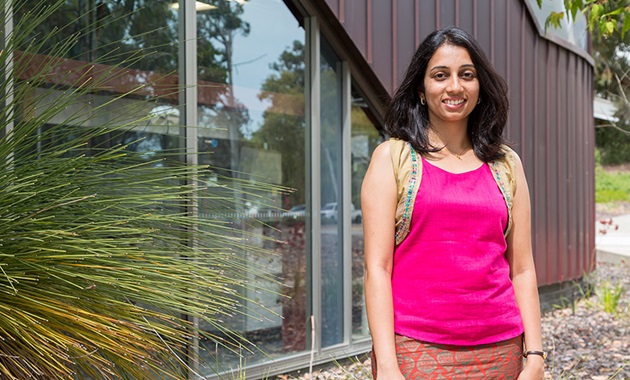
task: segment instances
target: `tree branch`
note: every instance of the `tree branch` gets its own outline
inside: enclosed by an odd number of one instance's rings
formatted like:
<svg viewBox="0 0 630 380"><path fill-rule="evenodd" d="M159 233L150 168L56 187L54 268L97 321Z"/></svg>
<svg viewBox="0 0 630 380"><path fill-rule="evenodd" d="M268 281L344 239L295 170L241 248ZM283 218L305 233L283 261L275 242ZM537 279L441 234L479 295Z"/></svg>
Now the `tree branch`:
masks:
<svg viewBox="0 0 630 380"><path fill-rule="evenodd" d="M616 80L619 87L619 92L621 95L623 99L625 104L628 104L628 100L625 93L624 88L622 84L621 80L617 74L615 73L614 75ZM624 73L624 77L626 74L627 73Z"/></svg>
<svg viewBox="0 0 630 380"><path fill-rule="evenodd" d="M604 124L596 125L595 128L612 128L617 130L627 135L630 135L630 130L627 130L621 127L614 123L610 123L608 124Z"/></svg>

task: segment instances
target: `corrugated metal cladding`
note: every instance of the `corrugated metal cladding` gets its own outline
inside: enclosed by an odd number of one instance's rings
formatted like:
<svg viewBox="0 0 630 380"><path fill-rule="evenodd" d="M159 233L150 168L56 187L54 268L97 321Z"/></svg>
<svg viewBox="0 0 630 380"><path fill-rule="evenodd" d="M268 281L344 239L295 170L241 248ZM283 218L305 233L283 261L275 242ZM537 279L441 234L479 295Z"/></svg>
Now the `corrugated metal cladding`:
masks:
<svg viewBox="0 0 630 380"><path fill-rule="evenodd" d="M541 36L524 2L516 0L323 0L386 89L391 94L399 82L416 47L427 34L439 27L455 25L473 33L510 86L511 114L507 135L516 150L522 157L532 196L533 242L540 285L549 285L579 278L594 268L594 121L592 116L593 72L590 62L585 58Z"/></svg>

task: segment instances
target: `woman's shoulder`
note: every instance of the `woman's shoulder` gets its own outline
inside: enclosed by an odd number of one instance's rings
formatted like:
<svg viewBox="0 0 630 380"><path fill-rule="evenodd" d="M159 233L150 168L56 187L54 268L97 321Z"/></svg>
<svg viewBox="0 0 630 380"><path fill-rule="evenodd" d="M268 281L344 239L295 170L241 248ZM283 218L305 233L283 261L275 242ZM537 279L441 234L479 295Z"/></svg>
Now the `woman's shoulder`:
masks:
<svg viewBox="0 0 630 380"><path fill-rule="evenodd" d="M391 149L389 140L387 140L380 143L377 146L372 153L372 159L381 159L385 157L389 158Z"/></svg>
<svg viewBox="0 0 630 380"><path fill-rule="evenodd" d="M408 144L406 141L398 138L390 138L377 145L372 154L372 157L389 157L394 156L400 153L407 148Z"/></svg>
<svg viewBox="0 0 630 380"><path fill-rule="evenodd" d="M504 154L509 155L516 155L516 153L512 147L510 145L506 144L501 144L501 150Z"/></svg>
<svg viewBox="0 0 630 380"><path fill-rule="evenodd" d="M501 148L504 154L503 158L501 160L505 162L511 166L519 167L522 166L521 158L518 154L513 148L506 144L502 144Z"/></svg>
<svg viewBox="0 0 630 380"><path fill-rule="evenodd" d="M407 141L397 138L391 138L386 141L386 142L389 148L390 154L393 157L397 157L399 156L408 150L409 150L409 144Z"/></svg>
<svg viewBox="0 0 630 380"><path fill-rule="evenodd" d="M383 185L389 182L385 179L391 178L391 182L395 184L395 178L394 176L395 170L392 164L392 159L389 141L384 141L377 146L372 153L370 160L369 166L363 181L362 189L382 189Z"/></svg>
<svg viewBox="0 0 630 380"><path fill-rule="evenodd" d="M514 165L515 161L519 159L517 154L512 147L506 144L501 144L500 149L501 156L497 159L494 161L501 163L508 164L512 166Z"/></svg>

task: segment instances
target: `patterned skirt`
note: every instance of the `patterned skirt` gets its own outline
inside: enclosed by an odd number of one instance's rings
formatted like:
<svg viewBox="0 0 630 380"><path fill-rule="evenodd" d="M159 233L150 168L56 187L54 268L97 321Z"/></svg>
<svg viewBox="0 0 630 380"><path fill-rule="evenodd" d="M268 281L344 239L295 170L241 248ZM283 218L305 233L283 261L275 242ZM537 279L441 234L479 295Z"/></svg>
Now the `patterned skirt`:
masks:
<svg viewBox="0 0 630 380"><path fill-rule="evenodd" d="M429 343L402 336L396 334L396 347L398 364L405 378L410 380L439 379L516 379L522 370L523 364L523 340L522 336L496 343L474 346L460 346ZM372 351L372 368L374 379L377 379L377 365L375 356Z"/></svg>

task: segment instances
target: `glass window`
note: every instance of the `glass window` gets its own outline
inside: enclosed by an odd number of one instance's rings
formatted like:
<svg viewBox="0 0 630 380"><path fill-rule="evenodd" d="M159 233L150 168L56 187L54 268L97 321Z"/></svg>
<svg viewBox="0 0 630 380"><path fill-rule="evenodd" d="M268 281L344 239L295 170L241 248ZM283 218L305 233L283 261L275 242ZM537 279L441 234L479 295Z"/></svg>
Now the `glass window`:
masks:
<svg viewBox="0 0 630 380"><path fill-rule="evenodd" d="M352 93L351 122L351 152L352 156L351 165L351 191L352 203L355 208L352 220L352 326L353 341L369 337L363 283L364 285L364 248L362 218L360 209L361 201L360 193L361 185L369 164L373 150L383 140L375 126L372 120L369 108L358 92L354 89Z"/></svg>
<svg viewBox="0 0 630 380"><path fill-rule="evenodd" d="M125 133L116 132L109 135L101 135L89 143L101 148L119 144L129 144L128 149L146 153L146 159L154 159L156 154L179 145L179 114L177 110L178 94L178 78L175 74L178 66L178 51L177 14L171 7L171 2L166 0L138 0L125 5L118 2L66 2L50 15L47 22L38 25L32 39L34 45L41 45L41 57L27 57L20 51L16 51L16 66L17 86L31 79L34 72L38 72L51 54L67 60L56 64L55 74L47 77L47 82L32 90L32 96L38 102L33 112L37 116L60 97L65 89L76 87L79 73L86 72L88 68L94 73L93 82L99 83L94 92L83 96L67 106L37 132L43 137L42 143L59 144L87 128L104 127L116 128L134 123ZM26 12L41 4L39 0L28 0L27 5L16 8L18 20ZM64 42L80 30L79 39L68 49L60 49ZM52 123L68 125L65 131L55 130L56 136L46 132ZM126 70L116 70L121 65Z"/></svg>
<svg viewBox="0 0 630 380"><path fill-rule="evenodd" d="M162 0L110 1L66 1L29 35L20 34L20 25L27 12L46 13L44 1L26 0L15 8L15 33L28 39L30 52L15 51L15 85L25 102L16 105L16 133L31 133L31 125L36 138L32 140L17 139L25 143L25 149L15 149L15 166L18 170L26 157L56 150L66 155L87 154L114 146L141 154L131 156L146 160L154 167L169 165L173 161L159 160L157 156L166 157L165 151L179 145L178 80L178 14L170 7L171 1ZM76 150L78 137L88 136L87 145ZM96 354L109 361L108 349ZM143 190L136 187L126 189L130 195ZM110 177L116 174L115 167L112 162ZM83 90L69 96L79 85ZM79 36L75 43L70 43L72 36ZM90 82L82 74L90 72ZM93 132L105 128L109 133ZM26 160L26 165L33 165L33 160ZM159 207L154 207L151 212L159 212ZM108 365L104 365L101 371L107 371ZM164 363L165 368L171 367L171 363ZM114 207L112 217L117 218ZM4 8L8 2L1 2ZM122 156L118 162L125 162ZM94 173L104 173L96 169Z"/></svg>
<svg viewBox="0 0 630 380"><path fill-rule="evenodd" d="M320 123L321 127L320 161L321 179L321 263L321 343L323 348L343 342L344 337L343 324L343 289L342 218L342 191L343 187L341 151L342 147L342 130L343 124L342 111L342 83L341 62L323 37L321 43L320 71L321 103Z"/></svg>
<svg viewBox="0 0 630 380"><path fill-rule="evenodd" d="M252 268L259 269L261 276L250 278L259 289L237 289L241 305L224 323L247 339L231 350L219 348L216 341L202 341L200 352L204 375L267 362L310 350L310 310L320 311L321 348L341 344L350 333L356 339L369 338L363 291L363 244L360 187L371 153L380 140L369 113L358 92L353 90L351 114L351 178L344 178L342 164L344 111L342 62L325 39L321 38L319 75L320 124L311 127L320 129L320 178L312 178L318 189L307 189L308 147L305 82L305 32L301 15L295 13L295 7L279 0L233 1L209 0L197 8L197 142L199 164L212 166L212 173L201 173L209 197L199 200L199 215L209 221L225 222L239 229L244 249L234 253ZM67 2L37 32L39 36L48 36L43 47L45 51L78 30L91 31L66 53L64 67L70 73L93 63L104 72L130 57L129 70L115 76L95 93L88 94L41 128L42 144L61 144L72 135L92 127L127 125L129 121L144 118L142 125L134 124L129 130L95 138L90 143L100 148L123 144L151 160L183 144L179 97L179 64L178 11L173 0L87 1ZM312 305L309 280L313 271L306 255L311 243L310 218L313 211L321 216L320 241L318 280L321 304ZM59 95L54 88L72 87L72 78L57 75L41 88L34 88L34 96L42 98L42 110ZM351 217L351 262L344 261L342 212L348 206ZM86 114L100 106L98 117L78 118L60 136L47 132L53 124L65 122L80 110ZM236 213L219 215L212 213L217 196L224 195ZM309 191L321 192L321 210L311 210L307 201ZM29 60L34 66L23 69L17 83L28 80L38 60ZM204 326L219 339L231 337L219 327ZM269 184L266 190L249 188L246 181ZM351 193L351 205L343 205L343 192ZM351 268L352 279L344 278L344 269ZM237 191L222 193L224 184ZM72 25L56 33L54 28L61 25ZM260 256L258 248L274 254ZM343 330L351 318L352 331ZM351 315L343 314L351 301ZM130 89L142 88L129 96Z"/></svg>
<svg viewBox="0 0 630 380"><path fill-rule="evenodd" d="M220 371L233 369L244 363L248 365L306 350L307 280L306 248L308 243L305 223L310 214L306 202L306 179L305 68L304 55L305 33L295 16L283 2L275 0L239 1L206 1L212 9L197 12L198 52L198 143L200 163L213 166L222 177L208 176L205 180L209 185L225 183L238 190L234 202L236 217L229 216L224 219L242 229L243 236L258 236L247 240L252 250L239 252L251 266L274 275L279 283L261 278L252 278L263 291L253 289L241 290L242 307L225 323L258 347L245 344L239 353L216 348L214 342L205 342L205 362L218 363ZM243 187L242 179L288 188L287 192L274 190L254 192ZM210 213L211 201L202 201L200 208L201 216L210 219L218 217ZM271 250L275 255L263 257L254 252L255 247ZM209 186L209 192L221 191L219 187ZM216 331L218 338L223 333Z"/></svg>

